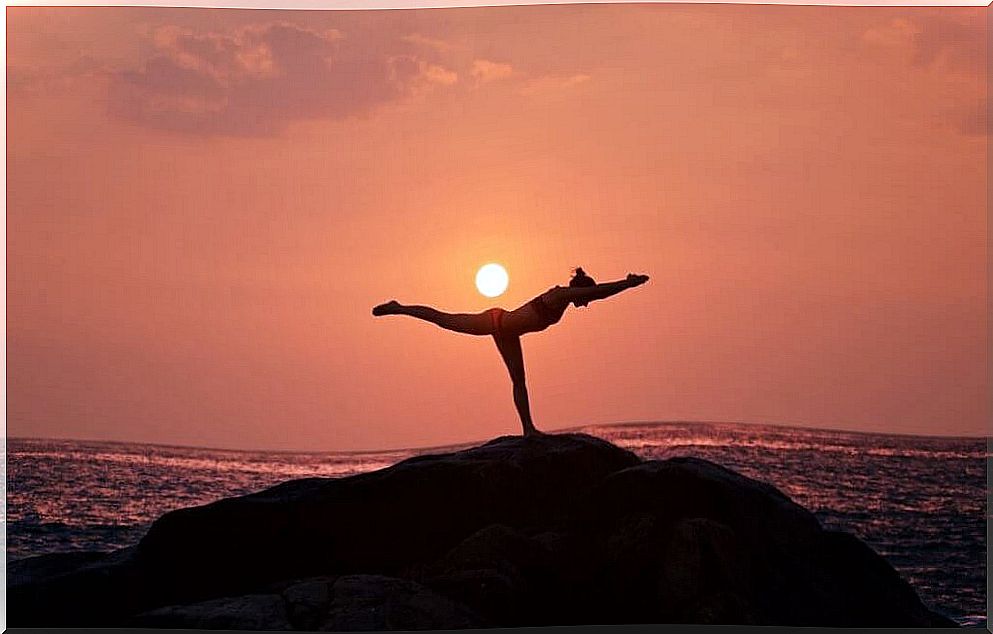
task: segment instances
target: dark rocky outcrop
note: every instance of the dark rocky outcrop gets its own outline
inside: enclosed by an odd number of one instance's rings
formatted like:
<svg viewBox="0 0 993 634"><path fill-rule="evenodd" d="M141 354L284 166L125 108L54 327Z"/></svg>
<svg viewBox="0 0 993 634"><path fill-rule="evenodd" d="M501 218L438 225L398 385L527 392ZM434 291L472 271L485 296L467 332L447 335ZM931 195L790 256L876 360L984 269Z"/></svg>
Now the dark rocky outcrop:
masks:
<svg viewBox="0 0 993 634"><path fill-rule="evenodd" d="M848 626L953 626L952 622L926 609L914 591L882 557L852 535L822 529L815 517L774 488L698 458L647 461L602 440L579 433L531 437L504 437L462 452L414 457L382 470L346 478L293 480L261 492L163 515L136 546L109 554L88 553L34 558L11 563L8 614L10 626L120 626L371 631L607 623L714 623Z"/></svg>

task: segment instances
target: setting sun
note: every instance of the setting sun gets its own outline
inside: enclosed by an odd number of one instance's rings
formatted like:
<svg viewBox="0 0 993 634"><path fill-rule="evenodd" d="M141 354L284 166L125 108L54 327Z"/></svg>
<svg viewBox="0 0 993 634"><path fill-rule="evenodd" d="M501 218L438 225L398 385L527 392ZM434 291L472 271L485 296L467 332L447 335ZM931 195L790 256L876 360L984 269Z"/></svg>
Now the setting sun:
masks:
<svg viewBox="0 0 993 634"><path fill-rule="evenodd" d="M501 265L494 263L490 263L485 265L479 269L475 277L476 286L480 293L487 297L496 297L500 295L506 290L509 281L509 277L505 269Z"/></svg>

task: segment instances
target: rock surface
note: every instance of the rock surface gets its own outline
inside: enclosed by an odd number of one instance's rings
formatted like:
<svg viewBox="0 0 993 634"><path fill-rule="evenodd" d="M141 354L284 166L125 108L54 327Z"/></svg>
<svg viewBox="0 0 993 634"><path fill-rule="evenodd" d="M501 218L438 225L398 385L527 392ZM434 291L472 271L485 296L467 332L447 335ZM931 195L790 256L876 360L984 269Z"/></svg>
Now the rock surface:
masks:
<svg viewBox="0 0 993 634"><path fill-rule="evenodd" d="M414 457L383 470L340 479L313 478L287 482L258 493L168 513L155 522L138 545L117 552L43 556L11 563L8 616L11 627L122 626L218 629L372 631L608 623L684 623L843 626L954 626L953 622L929 610L887 562L853 535L822 529L815 517L776 489L704 460L685 458L648 462L603 440L579 433L502 438L462 452Z"/></svg>

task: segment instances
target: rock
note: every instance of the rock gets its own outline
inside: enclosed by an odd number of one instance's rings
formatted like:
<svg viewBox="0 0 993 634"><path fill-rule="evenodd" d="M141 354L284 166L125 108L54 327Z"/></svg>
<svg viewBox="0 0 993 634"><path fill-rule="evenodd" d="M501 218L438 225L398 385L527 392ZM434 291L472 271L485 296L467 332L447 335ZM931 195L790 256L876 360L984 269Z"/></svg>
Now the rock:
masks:
<svg viewBox="0 0 993 634"><path fill-rule="evenodd" d="M436 565L441 568L460 570L486 568L495 568L514 576L527 576L531 571L548 569L550 552L543 544L509 527L499 524L495 524L484 528L471 535L438 560Z"/></svg>
<svg viewBox="0 0 993 634"><path fill-rule="evenodd" d="M541 601L551 583L550 552L542 543L506 526L492 525L475 533L463 541L420 574L425 584L442 593L471 607L479 613L495 621L511 625L534 622L528 617L536 611L531 604L534 600Z"/></svg>
<svg viewBox="0 0 993 634"><path fill-rule="evenodd" d="M161 604L158 597L150 596L138 570L128 559L133 554L133 549L123 549L116 553L84 561L72 552L63 565L46 561L44 566L29 565L30 571L22 570L19 574L21 581L12 581L7 588L8 616L13 622L44 623L51 627L77 627L101 623L107 626L124 626L127 616ZM43 575L44 568L49 568L54 574Z"/></svg>
<svg viewBox="0 0 993 634"><path fill-rule="evenodd" d="M7 614L13 627L124 627L139 621L168 627L367 630L677 622L841 626L923 626L952 624L923 605L913 590L880 555L851 535L823 530L814 516L773 487L704 460L684 458L647 462L602 440L580 434L504 437L465 451L415 457L379 471L338 479L313 478L288 482L257 493L163 515L137 546L108 554L53 556L35 561L13 562Z"/></svg>
<svg viewBox="0 0 993 634"><path fill-rule="evenodd" d="M682 519L673 526L662 558L657 591L657 620L676 623L729 624L749 625L755 623L756 617L751 603L752 595L749 554L742 548L734 531L725 525L706 518Z"/></svg>
<svg viewBox="0 0 993 634"><path fill-rule="evenodd" d="M316 578L292 584L283 591L282 595L287 605L288 616L295 629L306 630L316 630L325 617L331 602L331 586L335 580L326 578Z"/></svg>
<svg viewBox="0 0 993 634"><path fill-rule="evenodd" d="M524 621L524 604L527 600L527 582L494 568L477 568L479 569L458 570L425 579L424 583L433 590L468 607L488 622L496 622L511 627Z"/></svg>
<svg viewBox="0 0 993 634"><path fill-rule="evenodd" d="M600 611L589 616L595 622L608 622L616 605L627 605L633 622L652 623L657 622L657 594L656 589L661 563L662 548L664 544L662 531L654 516L646 513L631 513L617 519L600 540L605 546L600 556L601 562L600 569L590 576L603 579L600 599L595 605ZM595 588L588 588L586 592L596 592Z"/></svg>
<svg viewBox="0 0 993 634"><path fill-rule="evenodd" d="M274 631L293 629L288 619L284 602L278 594L262 594L217 599L194 604L164 607L139 615L134 622L135 627L185 629L261 630Z"/></svg>
<svg viewBox="0 0 993 634"><path fill-rule="evenodd" d="M593 503L587 507L587 520L597 525L634 513L647 513L663 524L689 517L709 518L731 527L752 545L769 552L807 543L810 536L819 532L821 528L815 516L769 484L757 481L705 460L694 458L673 458L665 461L649 461L614 473L605 479L593 494Z"/></svg>
<svg viewBox="0 0 993 634"><path fill-rule="evenodd" d="M885 559L852 534L839 531L825 531L820 544L821 556L815 560L820 565L813 570L826 586L835 584L831 595L836 602L832 621L840 626L909 627L924 624L929 627L958 627L953 621L930 611L922 604L914 590Z"/></svg>
<svg viewBox="0 0 993 634"><path fill-rule="evenodd" d="M9 562L7 570L7 580L9 585L23 585L57 577L66 574L78 571L86 567L101 563L107 559L108 554L104 552L90 552L82 551L42 555Z"/></svg>
<svg viewBox="0 0 993 634"><path fill-rule="evenodd" d="M170 512L155 522L138 547L138 558L175 587L181 583L188 598L206 597L215 592L243 593L266 579L304 577L328 572L392 573L405 566L439 556L473 532L495 523L517 526L551 519L577 495L613 471L639 463L638 457L599 439L579 434L557 436L503 437L476 448L451 454L419 456L382 470L342 479L314 479L292 482L252 495L223 500L207 506ZM187 573L194 568L202 572L194 577Z"/></svg>
<svg viewBox="0 0 993 634"><path fill-rule="evenodd" d="M591 496L593 503L584 509L584 519L611 534L615 552L624 543L638 568L626 567L616 552L610 561L623 572L607 576L620 587L628 587L636 609L641 606L650 622L723 622L817 626L851 626L855 625L924 626L952 622L929 611L889 564L863 543L852 537L854 544L832 532L823 530L814 515L773 487L699 458L677 458L647 462L609 475ZM646 587L654 582L660 587L658 596L646 598ZM878 587L869 588L861 579L868 573ZM670 543L660 552L660 540Z"/></svg>
<svg viewBox="0 0 993 634"><path fill-rule="evenodd" d="M323 631L374 631L395 630L458 629L486 627L486 623L466 608L412 581L374 575L350 575L339 578L335 583L332 590L333 597L329 613L319 629Z"/></svg>

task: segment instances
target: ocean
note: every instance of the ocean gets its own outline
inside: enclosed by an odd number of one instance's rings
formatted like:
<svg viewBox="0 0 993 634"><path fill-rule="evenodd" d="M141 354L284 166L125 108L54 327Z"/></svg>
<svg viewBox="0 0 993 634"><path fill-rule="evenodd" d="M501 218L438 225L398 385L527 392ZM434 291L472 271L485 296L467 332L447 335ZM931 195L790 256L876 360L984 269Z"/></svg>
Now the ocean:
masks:
<svg viewBox="0 0 993 634"><path fill-rule="evenodd" d="M886 435L747 424L672 423L633 423L576 428L631 450L646 459L696 455L773 484L817 515L823 526L854 532L883 556L914 586L927 605L966 626L986 626L986 462L989 458L985 439ZM453 450L473 444L397 451L301 453L237 451L123 443L11 438L6 447L7 478L6 543L8 560L61 551L117 549L137 542L154 519L167 511L259 490L288 479L315 476L338 477L383 468L412 455Z"/></svg>

